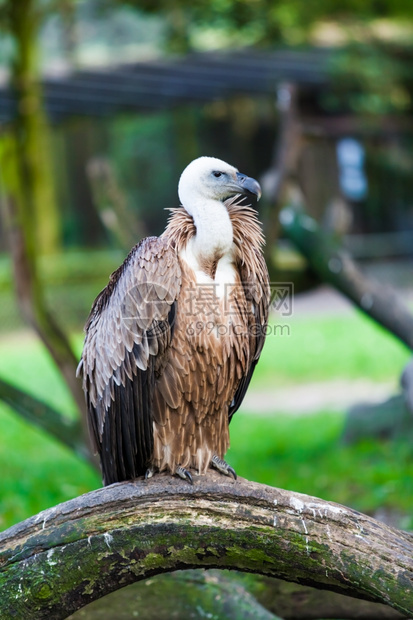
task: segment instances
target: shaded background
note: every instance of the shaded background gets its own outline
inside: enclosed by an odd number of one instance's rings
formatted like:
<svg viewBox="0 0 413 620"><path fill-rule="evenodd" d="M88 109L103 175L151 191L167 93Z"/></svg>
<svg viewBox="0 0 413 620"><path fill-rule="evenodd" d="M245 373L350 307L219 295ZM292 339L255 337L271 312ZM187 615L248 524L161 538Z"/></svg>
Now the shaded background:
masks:
<svg viewBox="0 0 413 620"><path fill-rule="evenodd" d="M2 203L0 223L0 430L0 528L4 528L44 508L101 485L99 476L88 462L81 425L82 396L73 378L82 343L81 331L94 298L134 243L147 234L159 234L166 224L166 208L178 206L177 184L181 171L194 157L209 155L221 158L261 181L265 193L259 207L267 238L267 260L273 282L293 284L295 293L286 306L275 303L269 337L246 401L231 425L232 446L227 458L241 476L344 503L403 528L412 528L413 473L409 393L399 388L400 376L409 359L413 333L406 318L404 343L391 334L396 299L411 306L413 286L412 62L413 7L409 1L355 2L256 1L161 2L3 0L0 4L0 164ZM343 247L354 256L367 283L375 278L391 331L378 326L325 283L312 258L322 239L328 244L324 262L333 274L337 248ZM297 230L317 230L318 240L305 254L296 247L294 232L280 225L279 211L288 207L305 218Z"/></svg>

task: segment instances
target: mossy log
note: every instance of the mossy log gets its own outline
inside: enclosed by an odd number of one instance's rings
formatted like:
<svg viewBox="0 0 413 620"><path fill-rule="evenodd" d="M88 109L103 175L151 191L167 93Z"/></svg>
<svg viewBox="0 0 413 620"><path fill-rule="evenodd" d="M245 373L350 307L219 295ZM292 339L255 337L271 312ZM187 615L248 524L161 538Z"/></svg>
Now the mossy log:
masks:
<svg viewBox="0 0 413 620"><path fill-rule="evenodd" d="M331 502L242 480L233 481L211 472L207 477L196 478L194 486L166 475L158 475L147 482L140 480L112 485L87 494L43 512L11 528L0 535L0 618L61 619L90 602L126 585L161 573L190 568L227 568L274 577L388 605L406 615L413 614L413 536L386 526L365 515Z"/></svg>

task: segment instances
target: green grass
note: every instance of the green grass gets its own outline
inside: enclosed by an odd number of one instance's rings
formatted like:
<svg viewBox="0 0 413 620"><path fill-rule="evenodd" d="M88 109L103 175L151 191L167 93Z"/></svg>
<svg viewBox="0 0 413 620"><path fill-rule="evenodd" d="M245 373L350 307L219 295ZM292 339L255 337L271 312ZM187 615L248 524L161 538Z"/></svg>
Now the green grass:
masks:
<svg viewBox="0 0 413 620"><path fill-rule="evenodd" d="M331 380L336 378L355 379L366 378L375 381L397 381L404 366L410 357L410 353L397 339L360 312L356 311L334 316L318 316L298 318L278 319L276 323L277 327L270 326L272 332L268 336L254 378L255 387L259 387L264 384L276 386L304 382Z"/></svg>
<svg viewBox="0 0 413 620"><path fill-rule="evenodd" d="M406 443L365 442L350 446L339 445L343 416L326 413L303 417L280 415L267 416L239 413L231 424L232 447L227 457L240 474L251 479L333 500L370 512L387 505L407 515L413 503L413 469L412 448ZM379 381L396 381L409 354L397 341L360 314L351 313L339 316L297 318L289 320L290 336L269 336L254 380L255 388L288 385L339 378L349 379L364 378ZM0 529L4 528L41 510L100 486L100 477L71 453L44 433L28 426L4 405L0 406ZM47 354L35 338L23 332L0 341L0 376L9 380L69 415L73 415L74 407L67 391ZM74 339L77 348L80 352L82 338L78 333ZM404 527L413 527L413 522L404 521Z"/></svg>
<svg viewBox="0 0 413 620"><path fill-rule="evenodd" d="M79 459L70 451L41 431L28 425L4 405L0 405L0 412L0 529L3 529L46 508L101 486L100 476L88 465Z"/></svg>
<svg viewBox="0 0 413 620"><path fill-rule="evenodd" d="M27 332L17 332L14 337L9 337L0 342L0 377L44 401L61 412L70 415L75 415L76 407L65 384L47 351L36 337Z"/></svg>

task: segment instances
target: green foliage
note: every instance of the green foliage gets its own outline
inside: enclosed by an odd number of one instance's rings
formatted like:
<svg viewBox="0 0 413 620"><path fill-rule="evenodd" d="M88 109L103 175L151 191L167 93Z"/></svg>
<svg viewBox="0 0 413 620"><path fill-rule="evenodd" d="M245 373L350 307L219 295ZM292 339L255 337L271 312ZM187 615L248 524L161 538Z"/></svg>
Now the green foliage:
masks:
<svg viewBox="0 0 413 620"><path fill-rule="evenodd" d="M367 39L362 41L354 41L339 53L332 56L329 69L332 83L330 89L323 94L323 102L327 110L333 111L342 110L348 110L352 113L370 116L394 113L404 113L411 105L411 98L408 87L411 63L410 52L407 48L402 52L397 48L383 45L376 41Z"/></svg>
<svg viewBox="0 0 413 620"><path fill-rule="evenodd" d="M411 20L413 16L413 5L407 0L383 0L379 2L368 0L361 3L356 0L348 0L338 3L334 0L281 0L275 3L271 0L204 0L194 3L187 0L171 3L164 0L128 0L128 4L148 12L162 14L170 25L169 47L178 48L176 39L180 36L189 47L196 48L200 46L230 47L234 45L276 45L282 43L297 45L308 42L311 38L314 25L320 22L339 22L353 30L356 25L364 25L373 20L383 18L394 20ZM117 4L125 4L124 0L120 0Z"/></svg>

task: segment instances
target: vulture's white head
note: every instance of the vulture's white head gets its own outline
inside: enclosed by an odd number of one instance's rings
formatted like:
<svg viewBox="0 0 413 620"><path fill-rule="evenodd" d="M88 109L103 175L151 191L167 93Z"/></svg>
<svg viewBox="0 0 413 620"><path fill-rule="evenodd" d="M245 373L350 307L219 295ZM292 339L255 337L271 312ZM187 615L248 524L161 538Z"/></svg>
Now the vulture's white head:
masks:
<svg viewBox="0 0 413 620"><path fill-rule="evenodd" d="M238 172L236 168L219 159L210 157L200 157L191 162L185 169L181 175L178 187L178 192L181 203L190 214L195 217L198 205L210 200L222 202L227 198L236 194L254 194L258 200L261 196L261 188L256 180Z"/></svg>
<svg viewBox="0 0 413 620"><path fill-rule="evenodd" d="M182 205L193 218L196 229L196 235L191 241L193 251L195 256L202 257L222 256L231 250L233 242L233 230L228 211L224 203L226 199L237 194L253 194L259 199L261 195L261 188L256 180L238 172L236 168L219 159L208 157L200 157L189 164L182 173L178 187L178 193Z"/></svg>

